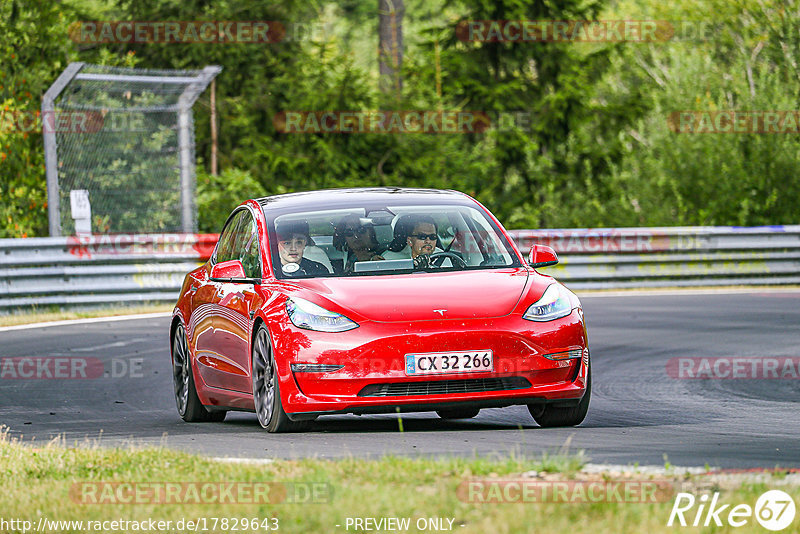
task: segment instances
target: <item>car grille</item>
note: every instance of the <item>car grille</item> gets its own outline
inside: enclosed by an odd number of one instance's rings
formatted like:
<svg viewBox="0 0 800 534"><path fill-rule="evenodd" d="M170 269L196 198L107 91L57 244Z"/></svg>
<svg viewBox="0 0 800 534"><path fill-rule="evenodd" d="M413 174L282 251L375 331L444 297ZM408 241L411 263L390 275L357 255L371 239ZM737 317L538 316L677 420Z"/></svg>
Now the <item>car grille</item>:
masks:
<svg viewBox="0 0 800 534"><path fill-rule="evenodd" d="M379 397L450 394L459 393L468 393L524 389L532 386L525 377L505 377L503 378L493 378L450 380L426 381L374 384L364 387L357 395L364 397Z"/></svg>

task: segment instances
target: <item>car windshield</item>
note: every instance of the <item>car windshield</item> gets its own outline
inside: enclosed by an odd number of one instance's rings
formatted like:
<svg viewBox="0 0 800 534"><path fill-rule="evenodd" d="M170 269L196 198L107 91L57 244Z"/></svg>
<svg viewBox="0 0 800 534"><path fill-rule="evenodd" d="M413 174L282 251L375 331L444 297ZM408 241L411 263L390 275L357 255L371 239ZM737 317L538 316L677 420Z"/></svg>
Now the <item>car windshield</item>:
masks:
<svg viewBox="0 0 800 534"><path fill-rule="evenodd" d="M265 210L269 229L273 267L277 278L337 277L348 276L375 276L408 272L433 272L518 267L520 263L511 246L494 223L475 207L461 205L399 205L393 206L359 207L271 215Z"/></svg>

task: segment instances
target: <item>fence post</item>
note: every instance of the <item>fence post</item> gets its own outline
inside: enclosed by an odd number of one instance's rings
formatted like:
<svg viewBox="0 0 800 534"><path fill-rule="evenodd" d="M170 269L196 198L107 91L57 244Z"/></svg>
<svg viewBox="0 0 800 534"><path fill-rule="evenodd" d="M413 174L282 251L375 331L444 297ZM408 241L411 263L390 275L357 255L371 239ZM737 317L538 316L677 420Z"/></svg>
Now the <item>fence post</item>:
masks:
<svg viewBox="0 0 800 534"><path fill-rule="evenodd" d="M178 139L181 191L182 231L188 233L196 231L194 212L195 173L194 168L192 114L192 107L198 96L221 71L221 66L210 66L204 68L197 78L196 82L188 85L184 90L178 101Z"/></svg>
<svg viewBox="0 0 800 534"><path fill-rule="evenodd" d="M49 233L52 237L61 236L60 205L60 199L58 181L57 148L55 126L56 122L54 114L55 110L54 100L64 88L85 65L81 62L69 63L68 66L50 87L43 96L41 110L41 118L44 144L46 171L46 178L48 197L48 211ZM47 127L48 118L52 118L53 129Z"/></svg>
<svg viewBox="0 0 800 534"><path fill-rule="evenodd" d="M193 213L193 192L191 144L191 109L183 106L178 110L178 136L179 158L181 198L181 211L182 231L187 233L195 231Z"/></svg>

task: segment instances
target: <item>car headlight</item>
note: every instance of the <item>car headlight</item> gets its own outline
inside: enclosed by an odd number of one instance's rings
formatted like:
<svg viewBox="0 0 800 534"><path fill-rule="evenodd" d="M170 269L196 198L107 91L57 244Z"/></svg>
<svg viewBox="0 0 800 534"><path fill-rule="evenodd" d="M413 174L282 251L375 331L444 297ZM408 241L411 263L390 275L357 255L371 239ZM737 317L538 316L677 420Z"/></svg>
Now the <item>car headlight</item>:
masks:
<svg viewBox="0 0 800 534"><path fill-rule="evenodd" d="M289 318L293 324L299 328L307 329L325 332L342 332L358 327L358 324L341 314L330 311L304 299L293 297L286 300L286 308Z"/></svg>
<svg viewBox="0 0 800 534"><path fill-rule="evenodd" d="M551 284L545 291L541 298L535 303L529 307L523 316L524 319L541 322L553 320L564 317L570 314L572 310L572 305L567 290L558 284Z"/></svg>

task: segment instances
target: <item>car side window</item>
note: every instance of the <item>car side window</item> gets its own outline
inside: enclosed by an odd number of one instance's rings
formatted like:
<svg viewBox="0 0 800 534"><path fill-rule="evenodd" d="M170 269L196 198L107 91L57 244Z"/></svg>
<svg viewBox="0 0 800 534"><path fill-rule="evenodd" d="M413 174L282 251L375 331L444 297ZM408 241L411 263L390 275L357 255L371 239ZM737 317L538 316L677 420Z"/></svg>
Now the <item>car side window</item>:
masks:
<svg viewBox="0 0 800 534"><path fill-rule="evenodd" d="M261 278L262 275L259 248L257 226L249 210L242 218L238 229L241 237L241 241L237 241L238 253L238 258L241 260L244 267L246 277L251 278Z"/></svg>
<svg viewBox="0 0 800 534"><path fill-rule="evenodd" d="M237 228L242 217L246 211L240 211L230 220L223 230L217 246L216 259L216 263L227 261L234 259L238 259L238 256L234 256L235 246L235 242L238 236Z"/></svg>

